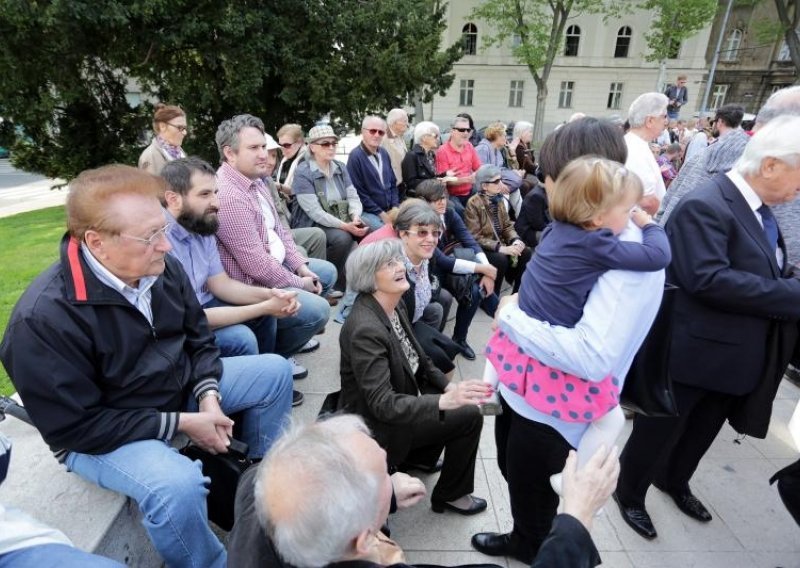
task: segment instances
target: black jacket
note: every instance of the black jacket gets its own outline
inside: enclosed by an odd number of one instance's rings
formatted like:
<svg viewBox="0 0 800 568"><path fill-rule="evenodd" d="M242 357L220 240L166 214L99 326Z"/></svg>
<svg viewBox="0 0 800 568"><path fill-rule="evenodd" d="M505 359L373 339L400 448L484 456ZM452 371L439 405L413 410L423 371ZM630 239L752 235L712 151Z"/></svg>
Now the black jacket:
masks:
<svg viewBox="0 0 800 568"><path fill-rule="evenodd" d="M536 247L541 236L542 232L551 221L549 213L547 196L543 185L537 185L524 197L520 212L515 223L515 228L520 238L524 241L526 245L532 249Z"/></svg>
<svg viewBox="0 0 800 568"><path fill-rule="evenodd" d="M409 152L407 152L402 161L401 168L402 175L408 196L414 196L417 185L424 180L443 176L444 174L437 175L435 168L431 166L424 150L420 144L415 144Z"/></svg>
<svg viewBox="0 0 800 568"><path fill-rule="evenodd" d="M434 366L416 340L402 303L396 309L404 329L419 357L419 367L415 375L383 309L371 294L359 294L340 333L340 350L341 395L339 399L339 409L361 415L373 431L376 440L388 452L388 463L396 465L404 459L411 447L411 430L407 425L427 423L437 425L441 419L438 394L424 394L442 392L449 383L445 375Z"/></svg>
<svg viewBox="0 0 800 568"><path fill-rule="evenodd" d="M177 429L178 414L189 398L217 385L222 371L218 350L202 309L179 262L169 255L165 257L166 267L151 289L152 297L153 325L118 292L99 281L86 263L77 241L66 236L61 243L61 259L36 278L16 304L0 348L0 358L19 393L35 425L52 449L94 454L107 453L129 442L147 439L169 439Z"/></svg>

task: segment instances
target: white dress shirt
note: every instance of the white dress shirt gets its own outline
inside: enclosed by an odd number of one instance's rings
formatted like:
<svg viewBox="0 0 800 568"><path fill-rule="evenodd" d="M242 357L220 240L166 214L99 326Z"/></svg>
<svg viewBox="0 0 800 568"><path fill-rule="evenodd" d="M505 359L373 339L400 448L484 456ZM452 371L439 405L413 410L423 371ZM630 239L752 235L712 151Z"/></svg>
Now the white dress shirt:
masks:
<svg viewBox="0 0 800 568"><path fill-rule="evenodd" d="M528 353L548 365L592 381L599 381L610 374L620 379L621 389L634 357L650 328L660 306L665 278L664 270L653 272L610 270L603 274L592 289L586 302L581 320L572 328L551 325L527 316L516 303L505 306L500 312L498 319L500 328L509 335L510 339ZM554 428L575 448L587 427L587 423L566 422L537 411L526 402L523 397L512 392L500 384L500 390L504 398L515 412L530 420L546 424ZM623 240L641 242L641 229L631 223L619 237Z"/></svg>

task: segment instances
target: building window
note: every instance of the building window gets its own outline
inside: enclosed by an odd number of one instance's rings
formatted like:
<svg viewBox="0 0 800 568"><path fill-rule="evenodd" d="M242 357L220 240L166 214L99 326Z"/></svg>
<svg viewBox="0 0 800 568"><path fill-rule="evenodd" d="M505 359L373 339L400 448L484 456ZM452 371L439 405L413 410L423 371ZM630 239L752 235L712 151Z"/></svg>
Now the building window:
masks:
<svg viewBox="0 0 800 568"><path fill-rule="evenodd" d="M460 87L459 106L473 106L474 80L460 80Z"/></svg>
<svg viewBox="0 0 800 568"><path fill-rule="evenodd" d="M511 45L512 43L512 49L516 49L522 45L522 40L520 35L516 33L512 35Z"/></svg>
<svg viewBox="0 0 800 568"><path fill-rule="evenodd" d="M472 23L467 23L462 29L462 36L464 52L465 55L476 55L477 49L477 27Z"/></svg>
<svg viewBox="0 0 800 568"><path fill-rule="evenodd" d="M711 101L709 106L709 110L717 110L725 104L725 99L730 85L724 84L714 85L711 96Z"/></svg>
<svg viewBox="0 0 800 568"><path fill-rule="evenodd" d="M628 57L632 34L632 29L628 26L622 26L618 31L614 55L615 58L626 58Z"/></svg>
<svg viewBox="0 0 800 568"><path fill-rule="evenodd" d="M607 101L607 109L612 110L619 110L621 107L621 103L623 87L623 83L619 82L611 82L610 85Z"/></svg>
<svg viewBox="0 0 800 568"><path fill-rule="evenodd" d="M559 97L558 108L572 108L572 99L574 88L574 81L562 81L560 87Z"/></svg>
<svg viewBox="0 0 800 568"><path fill-rule="evenodd" d="M738 58L738 52L741 45L743 34L742 30L738 29L733 29L729 34L723 50L720 54L720 60L727 62L736 61Z"/></svg>
<svg viewBox="0 0 800 568"><path fill-rule="evenodd" d="M524 81L520 80L510 80L509 103L509 107L522 107L523 93L524 85Z"/></svg>
<svg viewBox="0 0 800 568"><path fill-rule="evenodd" d="M579 26L575 25L567 27L564 56L577 56L579 49L581 31Z"/></svg>
<svg viewBox="0 0 800 568"><path fill-rule="evenodd" d="M793 85L786 83L788 84L776 84L772 85L771 90L771 95L782 89L792 86Z"/></svg>
<svg viewBox="0 0 800 568"><path fill-rule="evenodd" d="M681 45L681 41L673 39L671 40L668 54L668 59L676 59L679 57Z"/></svg>

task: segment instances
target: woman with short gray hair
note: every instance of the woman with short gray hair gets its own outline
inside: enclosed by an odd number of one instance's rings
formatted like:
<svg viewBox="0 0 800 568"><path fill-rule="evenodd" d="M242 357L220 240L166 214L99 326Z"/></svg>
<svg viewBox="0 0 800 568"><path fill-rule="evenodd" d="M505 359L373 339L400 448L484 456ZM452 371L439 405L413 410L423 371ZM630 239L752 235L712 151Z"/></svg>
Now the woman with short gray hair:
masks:
<svg viewBox="0 0 800 568"><path fill-rule="evenodd" d="M440 178L447 176L454 176L456 172L450 171L440 174L436 173L435 152L440 143L440 131L438 126L432 122L423 121L417 124L414 129L414 144L412 148L404 157L402 163L402 172L407 196L416 197L416 187L423 181L427 179Z"/></svg>
<svg viewBox="0 0 800 568"><path fill-rule="evenodd" d="M443 373L435 367L415 337L411 324L401 301L409 286L407 279L404 248L398 240L389 239L358 247L347 260L348 286L360 293L340 333L341 362L341 392L338 409L362 415L374 433L376 441L386 450L389 465L437 471L437 458L445 450L439 479L431 494L431 508L439 513L449 510L467 516L486 510L486 501L472 495L477 451L483 420L477 407L492 393L482 382L473 379L450 383ZM421 240L431 236L426 233Z"/></svg>

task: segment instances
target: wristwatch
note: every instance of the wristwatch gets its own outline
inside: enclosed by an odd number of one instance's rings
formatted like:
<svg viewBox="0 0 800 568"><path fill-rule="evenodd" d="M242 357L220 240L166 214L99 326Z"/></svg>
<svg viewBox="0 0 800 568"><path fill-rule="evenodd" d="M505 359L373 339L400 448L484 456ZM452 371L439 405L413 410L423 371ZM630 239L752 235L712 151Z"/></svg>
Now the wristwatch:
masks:
<svg viewBox="0 0 800 568"><path fill-rule="evenodd" d="M222 401L222 397L218 390L214 389L210 389L205 391L199 396L198 401L198 405L204 399L209 396L215 396L219 403L223 402Z"/></svg>

